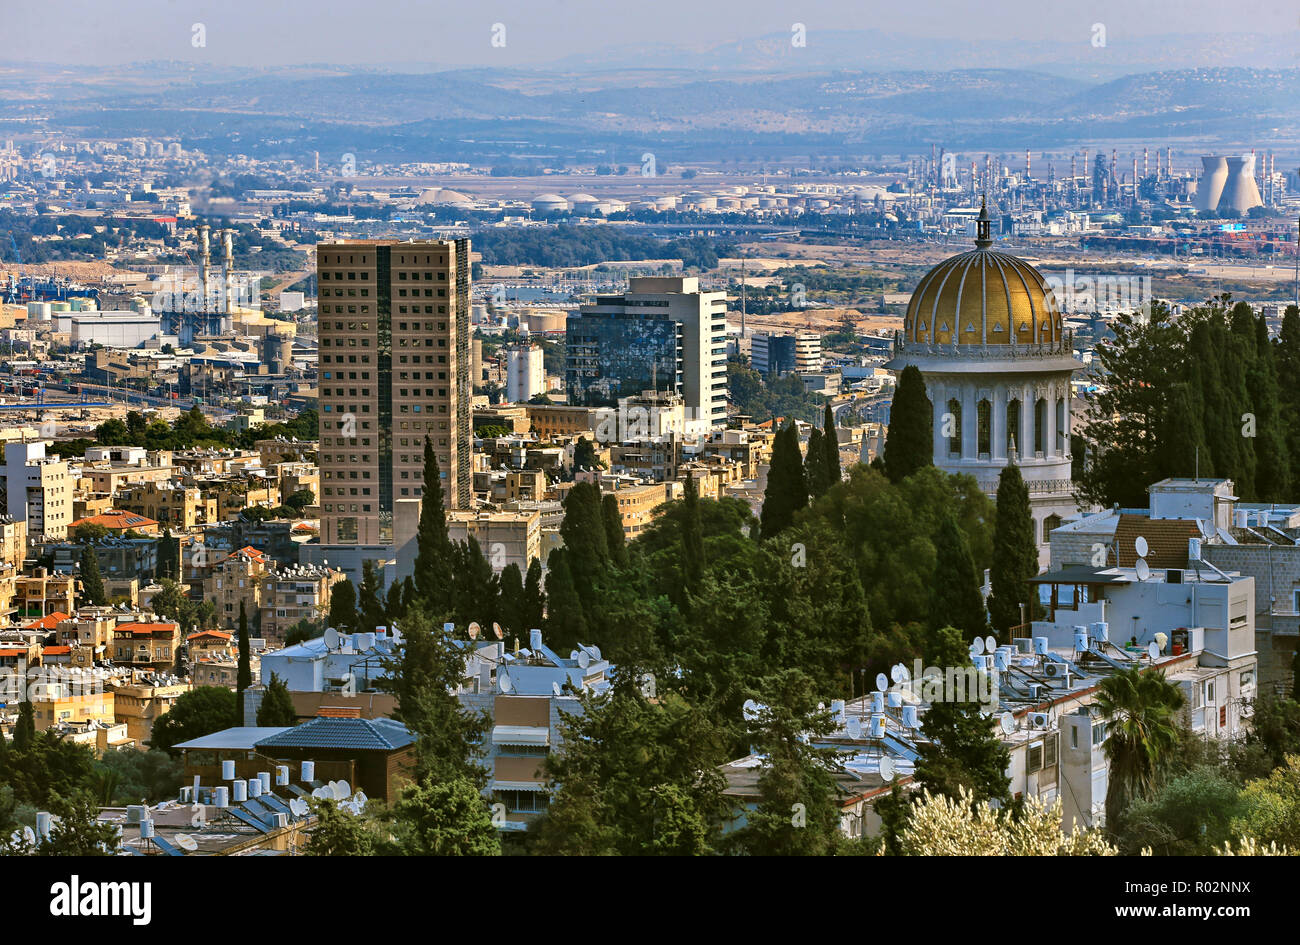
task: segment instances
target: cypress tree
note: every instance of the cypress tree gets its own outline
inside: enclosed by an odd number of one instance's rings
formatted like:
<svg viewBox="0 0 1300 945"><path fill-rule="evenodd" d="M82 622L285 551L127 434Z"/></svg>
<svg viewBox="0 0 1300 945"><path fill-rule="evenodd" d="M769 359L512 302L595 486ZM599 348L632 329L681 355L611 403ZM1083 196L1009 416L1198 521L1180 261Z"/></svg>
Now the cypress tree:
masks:
<svg viewBox="0 0 1300 945"><path fill-rule="evenodd" d="M682 520L682 538L683 574L686 590L692 594L697 592L704 576L705 560L701 518L698 494L693 477L688 475L685 482L684 513Z"/></svg>
<svg viewBox="0 0 1300 945"><path fill-rule="evenodd" d="M933 414L921 372L914 366L908 366L901 372L890 410L890 420L886 435L884 454L885 472L891 482L897 483L924 466L933 465Z"/></svg>
<svg viewBox="0 0 1300 945"><path fill-rule="evenodd" d="M814 499L823 495L830 485L823 442L823 435L821 430L815 427L811 431L805 454L804 463L805 478L810 496Z"/></svg>
<svg viewBox="0 0 1300 945"><path fill-rule="evenodd" d="M92 541L88 541L83 547L80 562L80 572L84 599L93 606L103 606L108 602L97 558Z"/></svg>
<svg viewBox="0 0 1300 945"><path fill-rule="evenodd" d="M417 531L417 554L414 566L414 580L417 591L438 620L454 607L451 597L453 550L447 527L444 492L442 488L440 467L430 438L426 437L424 443L423 468L423 488L419 523Z"/></svg>
<svg viewBox="0 0 1300 945"><path fill-rule="evenodd" d="M401 620L404 615L403 598L403 584L395 580L389 587L385 596L384 607L387 625L391 626L394 622Z"/></svg>
<svg viewBox="0 0 1300 945"><path fill-rule="evenodd" d="M13 747L17 752L22 752L30 748L35 739L36 731L34 717L34 706L30 699L23 699L20 703L18 716L14 729Z"/></svg>
<svg viewBox="0 0 1300 945"><path fill-rule="evenodd" d="M931 628L956 627L967 641L986 634L988 627L987 615L979 587L980 583L965 535L957 524L952 514L948 513L944 517L935 539L936 563L932 585Z"/></svg>
<svg viewBox="0 0 1300 945"><path fill-rule="evenodd" d="M523 576L517 563L512 562L503 569L500 579L500 601L498 612L500 622L505 629L511 633L521 635L530 628L525 626L525 592Z"/></svg>
<svg viewBox="0 0 1300 945"><path fill-rule="evenodd" d="M1300 310L1294 304L1287 306L1277 340L1273 347L1274 359L1284 422L1284 436L1289 466L1289 483L1300 485Z"/></svg>
<svg viewBox="0 0 1300 945"><path fill-rule="evenodd" d="M530 561L525 580L523 600L523 630L540 629L545 621L546 597L542 587L542 568L539 559L534 558Z"/></svg>
<svg viewBox="0 0 1300 945"><path fill-rule="evenodd" d="M625 535L617 498L614 494L607 494L602 497L602 518L610 560L618 567L626 567L628 560L626 546Z"/></svg>
<svg viewBox="0 0 1300 945"><path fill-rule="evenodd" d="M560 531L564 543L566 563L574 585L581 599L585 602L591 599L594 580L609 560L608 542L599 489L593 483L579 482L572 487L564 503L565 512Z"/></svg>
<svg viewBox="0 0 1300 945"><path fill-rule="evenodd" d="M273 673L257 712L256 725L266 727L289 727L297 724L297 715L285 681Z"/></svg>
<svg viewBox="0 0 1300 945"><path fill-rule="evenodd" d="M466 626L472 621L488 627L497 617L499 590L499 582L491 564L483 553L477 539L471 535L466 541L456 544L455 589L454 619L459 625Z"/></svg>
<svg viewBox="0 0 1300 945"><path fill-rule="evenodd" d="M179 540L172 537L170 529L166 528L163 535L158 541L156 575L161 579L179 580Z"/></svg>
<svg viewBox="0 0 1300 945"><path fill-rule="evenodd" d="M238 629L239 634L238 651L237 682L237 719L242 719L243 709L243 692L252 685L251 660L251 643L245 604L241 599Z"/></svg>
<svg viewBox="0 0 1300 945"><path fill-rule="evenodd" d="M796 512L806 506L808 501L808 490L795 426L791 421L776 435L760 519L760 530L763 538L772 537L791 525Z"/></svg>
<svg viewBox="0 0 1300 945"><path fill-rule="evenodd" d="M1008 630L1020 623L1020 604L1026 605L1026 619L1032 619L1034 602L1033 587L1029 582L1038 572L1038 556L1034 535L1034 524L1030 510L1028 491L1018 467L1009 463L1000 475L996 501L996 517L990 578L992 592L988 604L993 626L1002 639L1009 639Z"/></svg>
<svg viewBox="0 0 1300 945"><path fill-rule="evenodd" d="M1247 386L1257 420L1257 434L1255 442L1256 466L1256 496L1259 501L1282 502L1288 499L1292 481L1290 477L1290 463L1273 347L1269 340L1268 327L1264 316L1260 315L1255 324L1255 359L1247 378Z"/></svg>
<svg viewBox="0 0 1300 945"><path fill-rule="evenodd" d="M328 624L341 632L354 631L358 624L356 590L351 580L346 579L331 586L330 604Z"/></svg>
<svg viewBox="0 0 1300 945"><path fill-rule="evenodd" d="M1198 393L1189 383L1173 384L1168 393L1166 413L1162 417L1156 445L1156 467L1162 477L1190 477L1199 471L1202 476L1212 473L1212 459L1203 434L1202 408Z"/></svg>
<svg viewBox="0 0 1300 945"><path fill-rule="evenodd" d="M839 483L842 479L842 470L840 459L839 444L833 410L829 402L824 407L823 447L826 455L825 465L828 483L828 487Z"/></svg>
<svg viewBox="0 0 1300 945"><path fill-rule="evenodd" d="M569 548L558 548L551 552L546 585L547 603L546 634L552 648L561 651L572 648L587 637L587 626L583 606L569 564Z"/></svg>
<svg viewBox="0 0 1300 945"><path fill-rule="evenodd" d="M379 576L372 561L366 559L363 563L363 579L358 595L358 629L362 632L373 632L377 626L385 625L385 609L382 597L382 587Z"/></svg>
<svg viewBox="0 0 1300 945"><path fill-rule="evenodd" d="M415 604L418 594L413 576L409 575L402 581L402 603L401 610L404 615L409 612Z"/></svg>

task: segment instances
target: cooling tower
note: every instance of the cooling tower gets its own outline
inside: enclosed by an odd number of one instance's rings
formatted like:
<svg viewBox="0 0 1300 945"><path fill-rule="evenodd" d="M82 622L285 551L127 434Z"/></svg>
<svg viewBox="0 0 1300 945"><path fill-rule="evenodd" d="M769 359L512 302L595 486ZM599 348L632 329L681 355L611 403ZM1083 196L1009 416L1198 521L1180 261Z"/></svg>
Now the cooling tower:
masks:
<svg viewBox="0 0 1300 945"><path fill-rule="evenodd" d="M1225 158L1228 172L1217 209L1221 210L1230 208L1244 215L1251 208L1263 205L1254 176L1254 155Z"/></svg>
<svg viewBox="0 0 1300 945"><path fill-rule="evenodd" d="M1228 178L1228 159L1224 157L1214 157L1206 156L1202 158L1204 169L1203 175L1198 184L1195 202L1196 209L1200 211L1216 210Z"/></svg>

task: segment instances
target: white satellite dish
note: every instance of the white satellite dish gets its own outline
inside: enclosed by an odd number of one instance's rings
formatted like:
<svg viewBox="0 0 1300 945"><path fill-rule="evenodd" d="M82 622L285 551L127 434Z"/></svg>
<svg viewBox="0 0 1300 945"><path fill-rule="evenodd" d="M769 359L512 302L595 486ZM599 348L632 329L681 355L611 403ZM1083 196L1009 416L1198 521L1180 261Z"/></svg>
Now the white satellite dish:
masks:
<svg viewBox="0 0 1300 945"><path fill-rule="evenodd" d="M978 656L983 654L985 646L984 642L980 637L975 637L970 646L971 655Z"/></svg>
<svg viewBox="0 0 1300 945"><path fill-rule="evenodd" d="M1160 648L1158 644L1153 642L1148 645L1148 656L1153 661L1157 660L1160 654Z"/></svg>
<svg viewBox="0 0 1300 945"><path fill-rule="evenodd" d="M494 635L497 640L503 640L503 631L499 623L494 622L492 626Z"/></svg>
<svg viewBox="0 0 1300 945"><path fill-rule="evenodd" d="M307 801L299 797L295 797L290 800L289 805L291 812L298 817L304 817L308 815L310 811L310 806Z"/></svg>
<svg viewBox="0 0 1300 945"><path fill-rule="evenodd" d="M326 629L324 636L324 642L327 649L331 651L336 650L339 646L340 637L338 632L335 628L331 627Z"/></svg>
<svg viewBox="0 0 1300 945"><path fill-rule="evenodd" d="M903 663L897 664L900 684L905 684L911 681L910 672Z"/></svg>
<svg viewBox="0 0 1300 945"><path fill-rule="evenodd" d="M562 696L562 690L558 682L553 681L552 685L553 691L554 696Z"/></svg>
<svg viewBox="0 0 1300 945"><path fill-rule="evenodd" d="M905 669L901 663L892 666L889 675L893 682L897 684L902 682L904 677Z"/></svg>
<svg viewBox="0 0 1300 945"><path fill-rule="evenodd" d="M1138 536L1134 542L1135 551L1139 557L1144 557L1148 554L1149 548L1147 541L1143 536Z"/></svg>
<svg viewBox="0 0 1300 945"><path fill-rule="evenodd" d="M174 836L175 845L186 851L192 852L198 849L198 843L189 834L179 833Z"/></svg>
<svg viewBox="0 0 1300 945"><path fill-rule="evenodd" d="M997 648L997 641L995 637L991 635L989 635L984 638L984 646L985 652L991 654L995 652Z"/></svg>
<svg viewBox="0 0 1300 945"><path fill-rule="evenodd" d="M1000 719L1000 725L1003 732L1008 735L1013 734L1016 730L1016 722L1013 713L1009 712L1004 712Z"/></svg>
<svg viewBox="0 0 1300 945"><path fill-rule="evenodd" d="M363 808L368 802L368 796L362 791L357 791L353 798L354 803Z"/></svg>
<svg viewBox="0 0 1300 945"><path fill-rule="evenodd" d="M1135 565L1136 573L1139 581L1146 581L1150 576L1151 572L1148 563L1142 558L1138 558Z"/></svg>
<svg viewBox="0 0 1300 945"><path fill-rule="evenodd" d="M333 792L327 786L323 786L313 790L312 797L321 800L333 800L334 798Z"/></svg>
<svg viewBox="0 0 1300 945"><path fill-rule="evenodd" d="M877 691L884 691L889 688L889 680L884 673L878 673L876 680L876 687Z"/></svg>
<svg viewBox="0 0 1300 945"><path fill-rule="evenodd" d="M349 783L345 780L341 780L333 784L336 798L341 800L350 797L352 793L352 789Z"/></svg>
<svg viewBox="0 0 1300 945"><path fill-rule="evenodd" d="M476 622L471 622L468 627L468 632L470 640L476 640L480 634L481 626Z"/></svg>
<svg viewBox="0 0 1300 945"><path fill-rule="evenodd" d="M513 686L509 676L504 673L498 673L497 676L499 690L504 693L508 693L512 691Z"/></svg>
<svg viewBox="0 0 1300 945"><path fill-rule="evenodd" d="M754 700L750 699L743 704L742 711L745 720L752 722L757 720L760 716L763 706Z"/></svg>
<svg viewBox="0 0 1300 945"><path fill-rule="evenodd" d="M856 740L861 738L862 732L861 720L856 717L850 717L846 723L846 730L849 738Z"/></svg>
<svg viewBox="0 0 1300 945"><path fill-rule="evenodd" d="M37 840L36 834L32 827L24 826L21 831L22 843L28 847L35 847Z"/></svg>
<svg viewBox="0 0 1300 945"><path fill-rule="evenodd" d="M895 768L893 760L886 756L881 756L879 763L879 773L882 780L886 782L892 781L895 776Z"/></svg>

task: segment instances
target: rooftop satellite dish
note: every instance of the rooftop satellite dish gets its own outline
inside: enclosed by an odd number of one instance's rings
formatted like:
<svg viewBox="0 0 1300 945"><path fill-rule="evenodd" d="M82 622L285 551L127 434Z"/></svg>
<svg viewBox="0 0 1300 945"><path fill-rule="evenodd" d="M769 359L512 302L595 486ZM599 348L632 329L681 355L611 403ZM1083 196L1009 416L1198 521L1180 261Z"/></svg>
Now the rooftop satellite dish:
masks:
<svg viewBox="0 0 1300 945"><path fill-rule="evenodd" d="M353 798L353 802L363 809L368 802L368 796L362 791L357 791Z"/></svg>
<svg viewBox="0 0 1300 945"><path fill-rule="evenodd" d="M879 773L882 780L886 782L892 781L895 776L895 768L893 760L886 756L881 756L879 763Z"/></svg>
<svg viewBox="0 0 1300 945"><path fill-rule="evenodd" d="M499 623L494 622L492 626L494 636L498 640L503 640L503 631Z"/></svg>
<svg viewBox="0 0 1300 945"><path fill-rule="evenodd" d="M1136 573L1139 581L1146 581L1150 576L1151 572L1148 563L1142 558L1138 558L1135 565Z"/></svg>
<svg viewBox="0 0 1300 945"><path fill-rule="evenodd" d="M1008 735L1013 734L1016 730L1016 724L1014 716L1011 712L1004 712L1001 716L1000 721L1000 725L1003 732Z"/></svg>
<svg viewBox="0 0 1300 945"><path fill-rule="evenodd" d="M333 800L334 798L333 792L327 786L323 786L313 790L312 797L321 800Z"/></svg>
<svg viewBox="0 0 1300 945"><path fill-rule="evenodd" d="M508 693L512 691L513 685L508 675L504 673L497 673L498 686L501 692Z"/></svg>
<svg viewBox="0 0 1300 945"><path fill-rule="evenodd" d="M846 731L849 738L855 740L860 739L862 735L862 729L861 720L856 717L850 717L846 723Z"/></svg>
<svg viewBox="0 0 1300 945"><path fill-rule="evenodd" d="M882 692L889 688L889 680L884 673L878 673L876 680L876 690Z"/></svg>
<svg viewBox="0 0 1300 945"><path fill-rule="evenodd" d="M552 686L554 696L562 696L562 690L558 682L553 681Z"/></svg>
<svg viewBox="0 0 1300 945"><path fill-rule="evenodd" d="M341 780L333 783L336 799L342 799L350 797L352 793L352 789L349 783L345 780Z"/></svg>
<svg viewBox="0 0 1300 945"><path fill-rule="evenodd" d="M470 640L475 640L478 638L481 628L477 622L471 622L468 628L468 632Z"/></svg>
<svg viewBox="0 0 1300 945"><path fill-rule="evenodd" d="M1153 641L1148 647L1148 655L1151 660L1154 661L1160 656L1160 648L1158 644Z"/></svg>
<svg viewBox="0 0 1300 945"><path fill-rule="evenodd" d="M1147 540L1142 536L1138 536L1135 540L1134 544L1136 553L1140 557L1144 557L1147 555L1149 550Z"/></svg>
<svg viewBox="0 0 1300 945"><path fill-rule="evenodd" d="M590 667L591 658L590 654L584 649L579 651L577 661L580 667L585 668Z"/></svg>
<svg viewBox="0 0 1300 945"><path fill-rule="evenodd" d="M976 656L983 655L985 646L983 639L975 637L970 646L970 651L972 655Z"/></svg>
<svg viewBox="0 0 1300 945"><path fill-rule="evenodd" d="M296 817L303 817L308 815L310 811L310 806L307 801L300 797L295 797L289 801L290 810Z"/></svg>
<svg viewBox="0 0 1300 945"><path fill-rule="evenodd" d="M895 678L898 683L903 684L910 682L910 673L906 666L901 662L896 666L898 674Z"/></svg>
<svg viewBox="0 0 1300 945"><path fill-rule="evenodd" d="M326 629L324 636L324 641L325 645L328 650L336 650L339 646L339 633L335 628L331 627Z"/></svg>
<svg viewBox="0 0 1300 945"><path fill-rule="evenodd" d="M198 849L198 843L188 834L179 833L174 836L175 845L188 852L192 852Z"/></svg>
<svg viewBox="0 0 1300 945"><path fill-rule="evenodd" d="M742 710L743 716L746 721L752 722L758 720L762 706L754 700L748 698L743 705Z"/></svg>
<svg viewBox="0 0 1300 945"><path fill-rule="evenodd" d="M984 637L984 646L985 652L991 654L995 652L997 648L997 641L995 637L991 635Z"/></svg>
<svg viewBox="0 0 1300 945"><path fill-rule="evenodd" d="M22 829L22 840L25 845L29 847L32 847L36 845L37 839L36 834L33 828L29 826L24 826Z"/></svg>

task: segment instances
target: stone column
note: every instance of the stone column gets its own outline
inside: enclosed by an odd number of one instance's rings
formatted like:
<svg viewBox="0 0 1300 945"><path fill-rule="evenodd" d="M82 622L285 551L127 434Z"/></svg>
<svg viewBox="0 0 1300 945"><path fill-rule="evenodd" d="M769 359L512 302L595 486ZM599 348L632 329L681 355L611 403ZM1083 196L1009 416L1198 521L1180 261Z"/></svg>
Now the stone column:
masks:
<svg viewBox="0 0 1300 945"><path fill-rule="evenodd" d="M1021 409L1020 440L1018 444L1018 449L1022 462L1027 459L1032 459L1034 455L1034 395L1032 389L1028 384L1022 388L1020 400Z"/></svg>
<svg viewBox="0 0 1300 945"><path fill-rule="evenodd" d="M947 411L947 392L944 386L940 384L931 385L928 392L932 403L932 432L934 459L936 465L946 462L947 458L947 443L943 434L944 416Z"/></svg>
<svg viewBox="0 0 1300 945"><path fill-rule="evenodd" d="M1007 388L1000 384L993 389L991 404L991 458L1001 467L1005 467L1008 461L1006 444L1007 432L1006 416Z"/></svg>
<svg viewBox="0 0 1300 945"><path fill-rule="evenodd" d="M1047 388L1046 421L1046 431L1045 454L1046 458L1054 458L1059 455L1056 442L1056 389L1055 384L1049 384Z"/></svg>
<svg viewBox="0 0 1300 945"><path fill-rule="evenodd" d="M976 393L974 385L968 382L963 385L961 393L962 413L961 438L961 455L963 460L969 459L973 460L977 458L977 416Z"/></svg>

